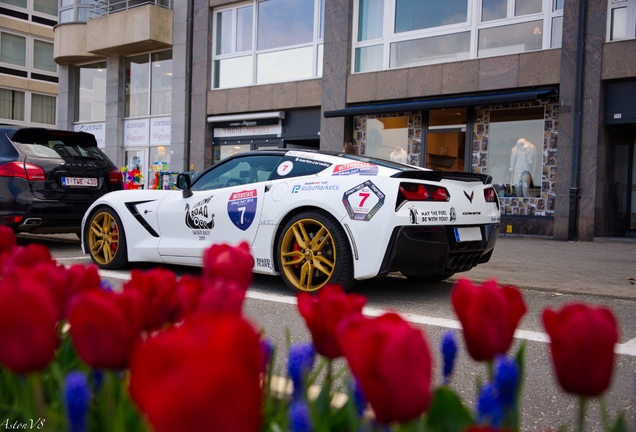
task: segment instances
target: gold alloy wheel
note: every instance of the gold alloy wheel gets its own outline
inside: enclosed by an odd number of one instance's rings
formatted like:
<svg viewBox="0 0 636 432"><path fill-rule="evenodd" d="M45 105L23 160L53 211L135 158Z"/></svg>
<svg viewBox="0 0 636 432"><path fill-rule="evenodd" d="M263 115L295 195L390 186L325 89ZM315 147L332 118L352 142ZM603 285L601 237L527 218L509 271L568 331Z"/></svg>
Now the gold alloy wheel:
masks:
<svg viewBox="0 0 636 432"><path fill-rule="evenodd" d="M330 280L336 266L336 254L334 242L332 235L325 225L314 219L306 218L297 221L290 226L285 233L281 242L280 255L283 271L286 278L296 289L309 292L318 290Z"/></svg>
<svg viewBox="0 0 636 432"><path fill-rule="evenodd" d="M106 265L111 263L115 257L119 249L120 231L116 220L109 212L100 212L91 219L88 237L88 244L91 255L96 262L102 265Z"/></svg>

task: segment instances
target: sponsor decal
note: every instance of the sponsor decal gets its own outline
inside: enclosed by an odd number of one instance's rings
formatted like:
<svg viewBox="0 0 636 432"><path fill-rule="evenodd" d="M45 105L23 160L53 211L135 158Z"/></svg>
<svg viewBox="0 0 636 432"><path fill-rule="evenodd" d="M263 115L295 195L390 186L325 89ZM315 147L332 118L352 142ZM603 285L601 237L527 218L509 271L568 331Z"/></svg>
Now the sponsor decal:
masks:
<svg viewBox="0 0 636 432"><path fill-rule="evenodd" d="M364 162L354 162L346 164L340 165L335 166L332 175L336 176L353 175L365 175L374 176L378 174L378 166L370 163Z"/></svg>
<svg viewBox="0 0 636 432"><path fill-rule="evenodd" d="M479 215L482 213L480 212L463 212L462 215Z"/></svg>
<svg viewBox="0 0 636 432"><path fill-rule="evenodd" d="M350 189L343 194L343 203L351 219L354 220L369 221L378 211L384 205L385 195L372 181L368 180Z"/></svg>
<svg viewBox="0 0 636 432"><path fill-rule="evenodd" d="M198 231L209 230L214 228L214 214L212 214L209 204L213 196L211 196L192 205L192 208L188 202L185 207L185 222L187 227L193 230L193 235L209 235L209 231L205 234Z"/></svg>
<svg viewBox="0 0 636 432"><path fill-rule="evenodd" d="M491 217L491 222L500 222L500 217Z"/></svg>
<svg viewBox="0 0 636 432"><path fill-rule="evenodd" d="M328 191L338 191L340 187L335 184L331 184L327 181L317 181L315 182L308 182L301 185L294 185L292 188L292 194L301 192Z"/></svg>
<svg viewBox="0 0 636 432"><path fill-rule="evenodd" d="M418 210L414 207L410 207L409 210L409 214L410 222L413 224L419 224L419 214Z"/></svg>
<svg viewBox="0 0 636 432"><path fill-rule="evenodd" d="M471 205L474 198L474 191L472 191L470 195L465 191L464 192L465 197L470 201Z"/></svg>
<svg viewBox="0 0 636 432"><path fill-rule="evenodd" d="M296 162L314 165L320 166L326 168L330 166L331 164L327 162L316 160L305 159L303 158L297 157L293 160Z"/></svg>
<svg viewBox="0 0 636 432"><path fill-rule="evenodd" d="M451 207L450 210L450 222L455 222L456 220L456 211L454 207Z"/></svg>
<svg viewBox="0 0 636 432"><path fill-rule="evenodd" d="M291 150L293 151L288 151L285 156L297 157L301 157L305 158L314 159L315 158L315 154L299 151Z"/></svg>
<svg viewBox="0 0 636 432"><path fill-rule="evenodd" d="M277 174L280 176L285 176L289 174L292 171L293 167L293 162L288 160L283 162L277 167Z"/></svg>
<svg viewBox="0 0 636 432"><path fill-rule="evenodd" d="M273 220L261 220L260 223L260 225L276 225L276 222Z"/></svg>
<svg viewBox="0 0 636 432"><path fill-rule="evenodd" d="M262 258L256 258L256 267L259 267L271 269L272 268L270 259Z"/></svg>
<svg viewBox="0 0 636 432"><path fill-rule="evenodd" d="M233 224L240 229L244 231L250 227L255 217L257 205L257 190L255 189L232 193L228 202L228 215Z"/></svg>
<svg viewBox="0 0 636 432"><path fill-rule="evenodd" d="M448 222L450 219L450 215L444 210L432 210L428 211L422 211L422 223L433 222Z"/></svg>

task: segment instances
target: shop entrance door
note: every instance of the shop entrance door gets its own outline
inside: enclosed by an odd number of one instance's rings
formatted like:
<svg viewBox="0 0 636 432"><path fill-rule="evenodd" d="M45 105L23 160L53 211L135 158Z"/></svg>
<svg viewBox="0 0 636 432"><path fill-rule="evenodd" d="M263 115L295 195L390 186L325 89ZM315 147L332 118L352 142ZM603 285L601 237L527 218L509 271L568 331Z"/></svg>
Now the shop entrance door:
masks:
<svg viewBox="0 0 636 432"><path fill-rule="evenodd" d="M466 108L451 108L449 109L431 110L429 113L429 121L427 141L426 167L432 169L448 171L465 171L466 125Z"/></svg>
<svg viewBox="0 0 636 432"><path fill-rule="evenodd" d="M123 173L124 189L147 189L148 173L147 148L125 148L124 155L124 171Z"/></svg>
<svg viewBox="0 0 636 432"><path fill-rule="evenodd" d="M628 230L628 236L636 236L636 137L634 137L631 150L632 158L631 156L630 177L630 192L629 196L630 206Z"/></svg>

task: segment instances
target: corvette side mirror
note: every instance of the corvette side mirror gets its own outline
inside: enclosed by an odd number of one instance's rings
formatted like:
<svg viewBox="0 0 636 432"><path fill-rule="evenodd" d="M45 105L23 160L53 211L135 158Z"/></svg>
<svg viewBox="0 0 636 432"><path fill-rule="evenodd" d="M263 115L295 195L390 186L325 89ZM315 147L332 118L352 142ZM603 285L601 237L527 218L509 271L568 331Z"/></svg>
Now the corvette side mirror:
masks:
<svg viewBox="0 0 636 432"><path fill-rule="evenodd" d="M187 198L192 197L193 193L191 190L191 183L190 176L187 174L178 174L177 181L177 185L176 183L177 188L181 189L182 191L183 198Z"/></svg>

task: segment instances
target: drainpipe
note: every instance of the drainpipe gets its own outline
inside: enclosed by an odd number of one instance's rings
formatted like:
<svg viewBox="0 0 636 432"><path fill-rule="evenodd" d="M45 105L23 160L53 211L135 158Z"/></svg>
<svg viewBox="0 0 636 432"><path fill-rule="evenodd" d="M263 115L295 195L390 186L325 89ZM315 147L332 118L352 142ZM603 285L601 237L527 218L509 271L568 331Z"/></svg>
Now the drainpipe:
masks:
<svg viewBox="0 0 636 432"><path fill-rule="evenodd" d="M581 135L582 97L582 85L584 58L585 24L586 0L581 0L579 4L576 64L575 87L573 130L571 183L570 190L569 223L568 224L568 241L574 241L577 237L578 231L577 222L578 218L579 196L579 174Z"/></svg>
<svg viewBox="0 0 636 432"><path fill-rule="evenodd" d="M190 168L191 131L191 98L192 76L192 55L193 33L193 0L187 0L186 42L186 53L185 88L185 93L184 98L185 102L184 119L184 171L187 172L191 171Z"/></svg>

